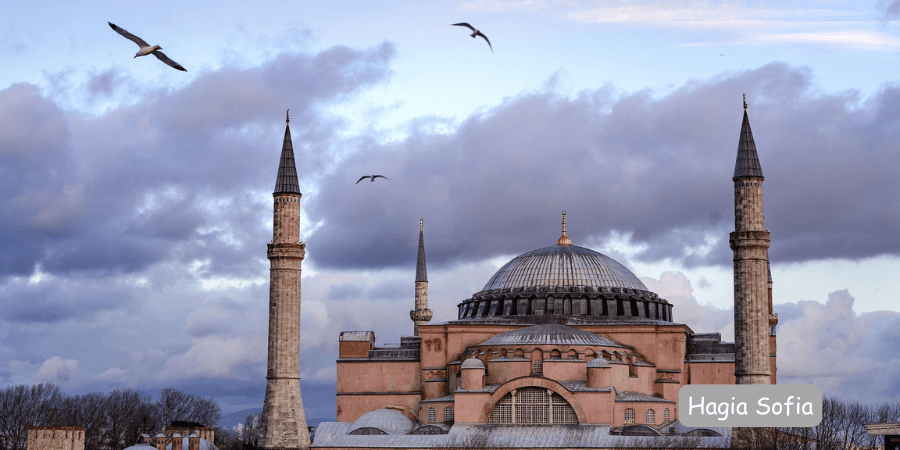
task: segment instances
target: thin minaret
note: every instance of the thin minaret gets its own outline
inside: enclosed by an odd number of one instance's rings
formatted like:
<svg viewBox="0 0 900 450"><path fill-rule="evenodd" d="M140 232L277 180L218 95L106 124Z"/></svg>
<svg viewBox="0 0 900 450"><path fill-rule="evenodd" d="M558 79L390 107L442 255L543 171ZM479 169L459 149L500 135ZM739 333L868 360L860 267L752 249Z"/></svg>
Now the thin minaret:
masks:
<svg viewBox="0 0 900 450"><path fill-rule="evenodd" d="M410 317L414 324L414 336L419 336L419 326L427 323L431 320L433 313L428 307L427 271L426 266L423 229L423 219L420 219L420 230L415 283L415 309L410 311Z"/></svg>
<svg viewBox="0 0 900 450"><path fill-rule="evenodd" d="M735 191L735 231L730 234L730 245L734 253L735 375L735 384L771 384L769 337L770 312L769 305L769 272L767 252L770 242L770 233L765 227L763 208L763 176L748 118L746 98L744 97L744 114L733 180Z"/></svg>
<svg viewBox="0 0 900 450"><path fill-rule="evenodd" d="M273 195L274 201L273 239L268 245L267 255L270 262L270 288L267 380L264 405L260 422L261 431L258 444L260 448L285 450L308 449L311 444L301 397L299 369L301 307L301 263L305 256L305 243L300 241L300 193L291 139L288 113L280 163Z"/></svg>

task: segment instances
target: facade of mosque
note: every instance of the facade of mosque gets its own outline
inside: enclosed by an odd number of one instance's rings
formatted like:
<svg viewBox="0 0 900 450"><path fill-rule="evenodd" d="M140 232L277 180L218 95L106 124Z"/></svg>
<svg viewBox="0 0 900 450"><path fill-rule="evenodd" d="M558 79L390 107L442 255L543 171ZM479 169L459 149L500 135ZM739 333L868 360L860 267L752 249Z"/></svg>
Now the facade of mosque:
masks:
<svg viewBox="0 0 900 450"><path fill-rule="evenodd" d="M671 303L652 292L626 267L601 253L574 245L567 235L564 212L561 235L554 244L522 254L501 267L476 294L458 304L457 320L432 324L428 306L423 224L420 228L412 336L401 337L400 345L377 346L373 331L344 331L339 337L339 358L337 362L337 421L319 425L311 448L613 448L649 446L694 447L701 438L705 447L727 447L730 443L731 429L687 428L678 421L678 390L686 384L775 383L775 317L771 308L771 277L768 270L768 235L762 215L762 176L745 109L734 178L736 227L729 240L735 253L735 343L722 342L719 333L699 333L676 321ZM270 330L270 368L272 364L272 339Z"/></svg>

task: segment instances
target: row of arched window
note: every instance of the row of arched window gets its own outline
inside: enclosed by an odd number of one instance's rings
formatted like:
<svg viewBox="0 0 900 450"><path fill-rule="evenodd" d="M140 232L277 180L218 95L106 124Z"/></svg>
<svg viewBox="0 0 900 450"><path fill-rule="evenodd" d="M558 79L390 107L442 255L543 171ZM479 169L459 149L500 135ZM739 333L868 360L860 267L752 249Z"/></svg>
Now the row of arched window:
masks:
<svg viewBox="0 0 900 450"><path fill-rule="evenodd" d="M635 412L633 408L629 408L625 410L624 417L626 424L635 424ZM645 424L656 424L655 410L651 409L648 409L645 414ZM663 419L661 423L666 423L670 421L670 412L668 408L663 409Z"/></svg>
<svg viewBox="0 0 900 450"><path fill-rule="evenodd" d="M459 319L497 316L554 315L629 316L655 318L671 321L671 305L642 298L635 299L629 298L616 298L614 303L609 305L604 298L597 304L599 309L595 311L589 306L588 297L572 298L568 295L561 299L552 297L542 298L533 295L527 298L470 300L459 305Z"/></svg>
<svg viewBox="0 0 900 450"><path fill-rule="evenodd" d="M454 422L454 407L446 407L443 412L443 422L448 423ZM431 424L436 423L437 417L437 413L435 407L430 407L428 411L428 423Z"/></svg>

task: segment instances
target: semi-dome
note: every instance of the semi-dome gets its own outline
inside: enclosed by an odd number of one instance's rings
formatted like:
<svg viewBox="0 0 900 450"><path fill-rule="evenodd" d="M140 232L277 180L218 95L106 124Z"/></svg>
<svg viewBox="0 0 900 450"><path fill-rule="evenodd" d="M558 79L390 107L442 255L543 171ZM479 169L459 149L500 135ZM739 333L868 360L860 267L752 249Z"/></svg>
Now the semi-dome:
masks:
<svg viewBox="0 0 900 450"><path fill-rule="evenodd" d="M348 434L355 435L371 435L375 434L384 435L404 435L410 432L413 427L413 422L399 411L388 409L378 409L365 414L352 423L348 430Z"/></svg>
<svg viewBox="0 0 900 450"><path fill-rule="evenodd" d="M615 347L625 348L625 346L606 337L588 331L557 324L541 324L517 329L498 334L478 345L482 346L551 345L568 346L577 345Z"/></svg>
<svg viewBox="0 0 900 450"><path fill-rule="evenodd" d="M467 321L486 321L575 324L579 323L652 321L672 322L671 304L650 291L629 269L611 258L593 250L573 245L566 234L564 217L562 235L554 246L540 248L520 255L504 265L491 277L481 290L459 304L458 320Z"/></svg>

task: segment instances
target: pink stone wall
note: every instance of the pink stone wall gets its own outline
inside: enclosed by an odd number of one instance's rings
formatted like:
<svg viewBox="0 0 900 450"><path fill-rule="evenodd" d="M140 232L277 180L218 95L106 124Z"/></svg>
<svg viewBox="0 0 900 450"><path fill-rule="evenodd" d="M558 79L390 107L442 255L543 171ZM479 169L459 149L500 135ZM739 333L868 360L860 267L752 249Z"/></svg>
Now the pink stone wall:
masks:
<svg viewBox="0 0 900 450"><path fill-rule="evenodd" d="M420 365L414 361L382 361L348 362L338 361L337 366L337 393L378 393L401 392L421 392Z"/></svg>
<svg viewBox="0 0 900 450"><path fill-rule="evenodd" d="M362 395L342 394L338 393L337 398L337 422L353 422L366 413L380 409L395 409L402 412L412 420L417 419L420 407L419 403L422 397L417 393L405 395L397 394L367 395Z"/></svg>
<svg viewBox="0 0 900 450"><path fill-rule="evenodd" d="M543 362L543 370L544 376L550 379L560 381L586 381L586 363L582 360L546 359Z"/></svg>
<svg viewBox="0 0 900 450"><path fill-rule="evenodd" d="M27 434L27 442L26 446L27 450L84 450L85 446L84 437L84 428L80 427L29 427Z"/></svg>

